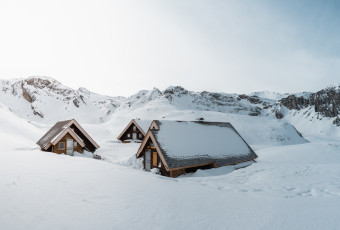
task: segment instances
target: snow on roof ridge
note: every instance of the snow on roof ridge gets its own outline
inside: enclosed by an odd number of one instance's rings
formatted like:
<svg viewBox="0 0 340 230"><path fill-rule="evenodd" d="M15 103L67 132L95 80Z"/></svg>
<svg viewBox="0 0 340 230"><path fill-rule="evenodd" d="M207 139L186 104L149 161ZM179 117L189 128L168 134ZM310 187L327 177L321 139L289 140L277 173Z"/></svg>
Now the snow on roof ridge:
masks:
<svg viewBox="0 0 340 230"><path fill-rule="evenodd" d="M175 168L215 161L218 164L232 164L252 160L258 158L255 153L229 122L210 122L188 121L155 120L158 124L159 129L150 131L155 138L170 168Z"/></svg>
<svg viewBox="0 0 340 230"><path fill-rule="evenodd" d="M149 120L133 119L139 126L144 132L144 133L148 133L147 132L150 126L153 121L154 120Z"/></svg>

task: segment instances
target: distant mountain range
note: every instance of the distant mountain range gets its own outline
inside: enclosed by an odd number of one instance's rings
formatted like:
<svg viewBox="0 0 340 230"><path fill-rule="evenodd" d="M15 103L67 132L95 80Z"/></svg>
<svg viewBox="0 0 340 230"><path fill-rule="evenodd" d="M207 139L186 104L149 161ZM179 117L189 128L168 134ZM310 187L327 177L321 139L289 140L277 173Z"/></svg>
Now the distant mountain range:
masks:
<svg viewBox="0 0 340 230"><path fill-rule="evenodd" d="M215 93L206 91L200 92L189 91L180 86L170 87L163 91L156 88L149 90L143 90L127 98L123 97L115 97L100 95L83 88L75 90L63 85L55 79L46 77L30 77L25 79L0 80L0 102L8 107L14 113L20 117L30 120L45 123L50 123L61 119L78 118L81 122L94 123L101 123L109 120L117 111L128 114L132 111L136 110L155 108L167 110L169 109L203 111L210 111L242 115L271 117L277 119L288 119L290 122L292 117L302 117L308 121L327 119L329 124L337 127L340 126L340 86L331 86L316 92L308 92L293 94L282 94L271 92L256 92L248 95L242 94Z"/></svg>

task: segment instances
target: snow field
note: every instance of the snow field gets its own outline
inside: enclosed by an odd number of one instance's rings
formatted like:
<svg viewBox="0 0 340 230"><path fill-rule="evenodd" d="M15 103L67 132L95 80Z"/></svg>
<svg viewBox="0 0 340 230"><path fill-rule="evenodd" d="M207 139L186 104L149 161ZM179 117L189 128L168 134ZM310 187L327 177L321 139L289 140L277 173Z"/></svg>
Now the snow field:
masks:
<svg viewBox="0 0 340 230"><path fill-rule="evenodd" d="M203 117L207 120L230 121L256 151L259 157L256 164L235 170L235 166L230 166L207 170L202 170L173 179L146 172L141 169L141 162L134 157L139 145L135 143L123 144L116 141L116 137L130 120L122 114L103 124L82 124L87 132L96 140L101 147L96 153L102 156L104 160L97 160L85 157L59 155L38 150L35 143L50 126L35 123L31 124L11 113L5 106L0 105L0 140L3 147L0 154L0 225L3 230L38 229L178 229L251 229L271 230L280 229L339 229L340 203L340 142L326 137L308 143L293 132L290 126L281 121L212 112L172 111L157 116L181 120Z"/></svg>

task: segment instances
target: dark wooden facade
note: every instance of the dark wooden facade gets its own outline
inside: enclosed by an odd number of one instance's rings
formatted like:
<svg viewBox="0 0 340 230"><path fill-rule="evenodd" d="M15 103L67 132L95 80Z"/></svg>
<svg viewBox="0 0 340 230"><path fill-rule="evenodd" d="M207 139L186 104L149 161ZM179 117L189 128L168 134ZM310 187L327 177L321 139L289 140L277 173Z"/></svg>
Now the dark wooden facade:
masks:
<svg viewBox="0 0 340 230"><path fill-rule="evenodd" d="M143 165L144 169L149 170L150 167L150 170L154 168L158 168L161 174L165 176L170 176L170 174L166 169L159 155L155 146L150 139L148 141L143 150ZM147 164L146 157L146 151L150 151L150 156L151 156L149 165L150 163L149 167L145 164Z"/></svg>
<svg viewBox="0 0 340 230"><path fill-rule="evenodd" d="M145 136L145 131L143 131L140 125L133 119L130 122L125 128L122 132L117 138L119 140L123 142L124 143L128 143L132 141L137 142L142 142Z"/></svg>
<svg viewBox="0 0 340 230"><path fill-rule="evenodd" d="M73 152L83 153L84 148L82 147L81 147L80 143L77 142L71 135L67 133L64 137L61 138L61 139L56 145L52 146L52 152L59 154L66 154L67 148L68 139L73 141ZM64 148L60 148L63 144Z"/></svg>
<svg viewBox="0 0 340 230"><path fill-rule="evenodd" d="M140 142L144 139L144 135L134 123L132 123L129 127L124 133L120 139L122 142L127 143L125 142L130 142L131 140L135 141L139 141Z"/></svg>

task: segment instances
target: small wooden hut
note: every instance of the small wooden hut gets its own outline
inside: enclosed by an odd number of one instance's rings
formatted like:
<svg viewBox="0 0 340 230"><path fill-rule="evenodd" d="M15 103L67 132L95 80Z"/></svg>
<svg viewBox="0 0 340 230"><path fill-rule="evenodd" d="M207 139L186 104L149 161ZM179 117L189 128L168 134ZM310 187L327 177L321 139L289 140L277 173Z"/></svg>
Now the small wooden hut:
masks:
<svg viewBox="0 0 340 230"><path fill-rule="evenodd" d="M150 126L152 121L148 120L144 120L132 119L122 132L120 134L117 138L119 140L123 142L124 143L135 142L139 142L141 143L145 136Z"/></svg>
<svg viewBox="0 0 340 230"><path fill-rule="evenodd" d="M79 124L75 119L71 119L73 120L68 120L57 122L37 143L43 151L47 151L52 152L59 154L63 153L64 154L71 155L75 152L83 153L84 149L87 151L94 153L93 152L100 147L88 134Z"/></svg>
<svg viewBox="0 0 340 230"><path fill-rule="evenodd" d="M151 125L136 155L137 158L143 157L144 170L150 170L157 167L162 175L170 177L176 177L189 172L194 172L198 169L207 169L229 165L233 165L249 161L253 161L258 157L251 148L230 123L218 122L191 121L166 121L154 120Z"/></svg>

